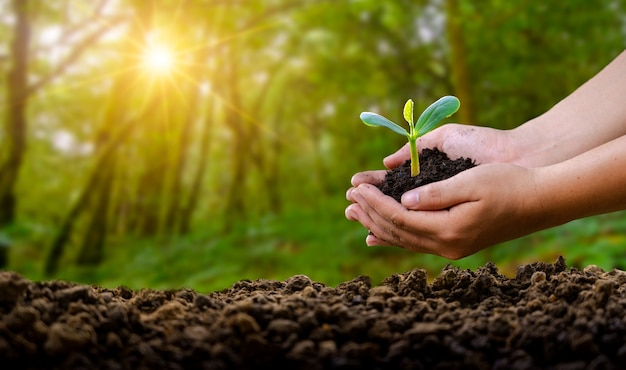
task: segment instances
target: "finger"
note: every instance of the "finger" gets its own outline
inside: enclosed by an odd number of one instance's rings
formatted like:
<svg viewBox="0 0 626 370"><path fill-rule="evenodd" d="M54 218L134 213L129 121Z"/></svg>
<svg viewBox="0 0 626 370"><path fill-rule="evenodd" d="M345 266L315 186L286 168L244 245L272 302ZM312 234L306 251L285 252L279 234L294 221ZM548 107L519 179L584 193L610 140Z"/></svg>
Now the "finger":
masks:
<svg viewBox="0 0 626 370"><path fill-rule="evenodd" d="M408 209L424 211L444 210L459 204L478 200L472 197L472 186L467 186L473 175L468 172L463 172L448 179L425 185L409 191L403 194L401 200L402 205Z"/></svg>
<svg viewBox="0 0 626 370"><path fill-rule="evenodd" d="M367 214L364 213L361 207L357 204L352 204L345 209L345 215L348 220L354 221L358 221L363 220L362 224L367 228L369 233L366 238L366 245L371 246L391 246L393 245L379 238L369 229L367 225L371 227L373 223Z"/></svg>
<svg viewBox="0 0 626 370"><path fill-rule="evenodd" d="M350 188L346 191L346 199L349 201L354 202L354 201L351 195L352 191L356 188L352 187Z"/></svg>
<svg viewBox="0 0 626 370"><path fill-rule="evenodd" d="M371 246L369 247L378 246L396 246L383 240L377 237L377 236L370 232L370 233L366 238L366 245Z"/></svg>
<svg viewBox="0 0 626 370"><path fill-rule="evenodd" d="M418 233L414 233L414 228L409 225L409 211L392 198L383 194L377 188L367 185L360 185L353 193L353 197L359 206L359 221L379 239L384 241L391 245L405 247L408 245L414 246L410 250L422 251L422 248L414 247L424 243L424 237Z"/></svg>
<svg viewBox="0 0 626 370"><path fill-rule="evenodd" d="M425 149L431 149L435 148L439 149L440 145L441 144L436 141L434 136L425 136L431 134L432 134L432 132L430 133L425 135L418 138L416 145L420 150Z"/></svg>
<svg viewBox="0 0 626 370"><path fill-rule="evenodd" d="M408 143L407 143L396 152L388 156L383 159L383 164L389 169L397 167L405 163L410 157L410 151Z"/></svg>
<svg viewBox="0 0 626 370"><path fill-rule="evenodd" d="M391 241L388 237L384 237L387 233L380 225L389 223L379 215L377 209L370 204L371 200L379 197L386 198L383 202L390 202L401 209L405 209L392 198L383 194L375 187L369 184L363 184L351 191L351 198L355 203L347 207L346 212L346 217L351 220L358 221L380 239L383 240ZM387 225L385 228L388 229Z"/></svg>
<svg viewBox="0 0 626 370"><path fill-rule="evenodd" d="M443 142L446 134L445 131L449 128L444 125L418 138L416 144L418 148L423 149L427 148L429 149L436 148L443 151Z"/></svg>
<svg viewBox="0 0 626 370"><path fill-rule="evenodd" d="M361 205L356 203L347 207L345 211L345 215L348 220L360 222L368 231L369 233L366 238L366 243L368 246L385 245L392 245L381 238L377 237L375 233L377 232L379 233L382 231L379 227L371 218L368 213L364 211L363 207L359 206Z"/></svg>
<svg viewBox="0 0 626 370"><path fill-rule="evenodd" d="M361 184L365 184L365 183L369 184L378 185L381 183L385 176L387 171L385 170L376 170L372 171L368 171L360 172L354 175L351 179L351 183L355 188Z"/></svg>
<svg viewBox="0 0 626 370"><path fill-rule="evenodd" d="M346 219L350 220L351 221L357 221L356 216L356 212L358 211L354 208L360 207L356 204L351 204L345 208L344 212Z"/></svg>
<svg viewBox="0 0 626 370"><path fill-rule="evenodd" d="M363 223L374 234L373 238L366 238L366 243L371 246L385 241L386 245L397 246L418 253L425 253L443 256L447 258L456 259L460 258L457 249L457 243L452 238L456 237L455 233L447 233L448 229L456 223L462 229L463 219L458 215L468 215L469 203L463 203L449 210L427 211L410 211L401 206L399 207L405 211L401 212L393 207L382 207L379 201L385 202L386 196L376 197L373 190L369 193L370 189L360 189L355 198L361 207L362 212L367 214L367 221ZM478 217L483 211L478 210L472 217Z"/></svg>
<svg viewBox="0 0 626 370"><path fill-rule="evenodd" d="M355 195L355 199L358 203L363 213L368 214L367 228L373 232L376 237L394 245L417 252L442 255L445 251L437 249L441 247L440 241L442 234L446 234L446 230L452 223L456 223L460 228L464 221L458 215L468 215L467 207L471 207L469 201L448 209L426 211L422 210L415 211L407 209L391 198L381 193L377 188L373 189L361 185Z"/></svg>

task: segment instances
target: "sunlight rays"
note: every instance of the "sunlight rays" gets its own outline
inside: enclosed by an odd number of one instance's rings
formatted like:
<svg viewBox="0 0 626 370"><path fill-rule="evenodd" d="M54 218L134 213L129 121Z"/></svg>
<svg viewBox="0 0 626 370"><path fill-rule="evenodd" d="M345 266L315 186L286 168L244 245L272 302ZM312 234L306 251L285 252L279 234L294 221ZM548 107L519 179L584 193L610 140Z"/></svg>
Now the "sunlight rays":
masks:
<svg viewBox="0 0 626 370"><path fill-rule="evenodd" d="M136 119L153 110L158 118L164 121L165 127L174 127L186 110L193 109L194 101L191 97L201 86L220 86L218 80L223 79L223 69L228 68L229 58L234 56L231 47L246 38L265 32L279 30L285 20L274 20L267 22L253 22L228 32L218 29L207 28L206 33L201 35L182 32L168 23L173 21L169 18L165 24L154 20L149 23L139 22L120 32L113 33L113 29L103 38L102 49L103 54L96 56L87 55L83 60L93 67L87 74L78 68L72 70L74 78L64 85L53 85L48 91L69 91L83 88L96 89L112 89L110 100L103 107L114 105L127 106L115 120L105 119L104 125L115 127L116 122ZM247 124L251 130L257 130L287 146L293 145L255 112L249 112L241 101L235 101L220 88L207 88L202 99L211 99L219 103L225 111L230 111ZM278 71L283 60L275 60L273 70ZM264 81L257 81L260 86L268 83ZM97 63L108 64L104 68Z"/></svg>
<svg viewBox="0 0 626 370"><path fill-rule="evenodd" d="M149 44L147 48L144 51L142 57L142 65L150 72L156 74L169 74L176 65L175 53L168 46L161 44Z"/></svg>

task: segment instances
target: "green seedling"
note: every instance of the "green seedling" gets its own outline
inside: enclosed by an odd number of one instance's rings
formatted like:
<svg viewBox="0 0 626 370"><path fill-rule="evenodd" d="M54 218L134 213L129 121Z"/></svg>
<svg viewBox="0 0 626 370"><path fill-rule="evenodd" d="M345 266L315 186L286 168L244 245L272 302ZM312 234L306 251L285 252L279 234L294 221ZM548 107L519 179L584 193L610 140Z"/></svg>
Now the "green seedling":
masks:
<svg viewBox="0 0 626 370"><path fill-rule="evenodd" d="M359 117L366 125L377 127L385 127L399 134L407 137L410 149L411 167L411 176L417 176L420 172L418 152L416 142L418 138L435 128L442 119L449 117L459 109L460 105L459 99L453 96L444 96L429 106L420 116L416 122L414 122L414 102L410 99L406 102L403 111L404 119L409 123L409 131L399 125L378 114L370 112L362 112Z"/></svg>

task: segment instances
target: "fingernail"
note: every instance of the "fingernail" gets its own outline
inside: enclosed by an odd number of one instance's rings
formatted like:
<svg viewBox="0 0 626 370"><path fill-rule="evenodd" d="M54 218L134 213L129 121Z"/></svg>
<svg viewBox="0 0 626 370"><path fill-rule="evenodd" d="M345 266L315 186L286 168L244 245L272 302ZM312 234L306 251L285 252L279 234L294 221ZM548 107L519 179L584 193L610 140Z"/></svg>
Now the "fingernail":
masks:
<svg viewBox="0 0 626 370"><path fill-rule="evenodd" d="M346 218L351 221L355 221L354 213L352 210L352 205L351 205L347 207L346 208L344 212Z"/></svg>
<svg viewBox="0 0 626 370"><path fill-rule="evenodd" d="M353 190L353 188L351 188L346 191L346 198L347 200L351 200L352 199L351 195Z"/></svg>
<svg viewBox="0 0 626 370"><path fill-rule="evenodd" d="M418 205L419 201L419 193L417 192L408 192L403 194L401 198L401 202L405 207L410 208L415 207Z"/></svg>

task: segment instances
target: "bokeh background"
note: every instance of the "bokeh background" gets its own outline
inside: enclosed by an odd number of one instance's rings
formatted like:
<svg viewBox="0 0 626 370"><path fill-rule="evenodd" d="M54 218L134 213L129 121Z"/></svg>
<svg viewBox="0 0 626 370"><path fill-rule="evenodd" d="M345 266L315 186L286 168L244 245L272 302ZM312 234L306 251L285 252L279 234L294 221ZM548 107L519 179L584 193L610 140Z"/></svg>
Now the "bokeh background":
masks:
<svg viewBox="0 0 626 370"><path fill-rule="evenodd" d="M433 278L448 263L472 270L492 260L506 275L514 275L516 265L536 261L552 262L561 254L573 268L595 263L605 269L626 268L626 216L621 212L576 221L503 244L458 261L391 248L367 248L364 243L367 230L344 218L345 192L355 171L383 168L381 159L403 145L404 139L388 131L366 128L359 120L360 111L374 111L400 122L403 103L412 97L418 112L442 95L458 95L463 106L450 120L505 129L515 127L547 110L615 58L626 47L626 5L623 1L395 0L0 0L0 265L35 280L64 279L113 287L123 285L134 289L191 287L200 291L220 290L242 279L285 279L298 273L332 286L360 275L369 275L377 285L384 277L420 266Z"/></svg>

